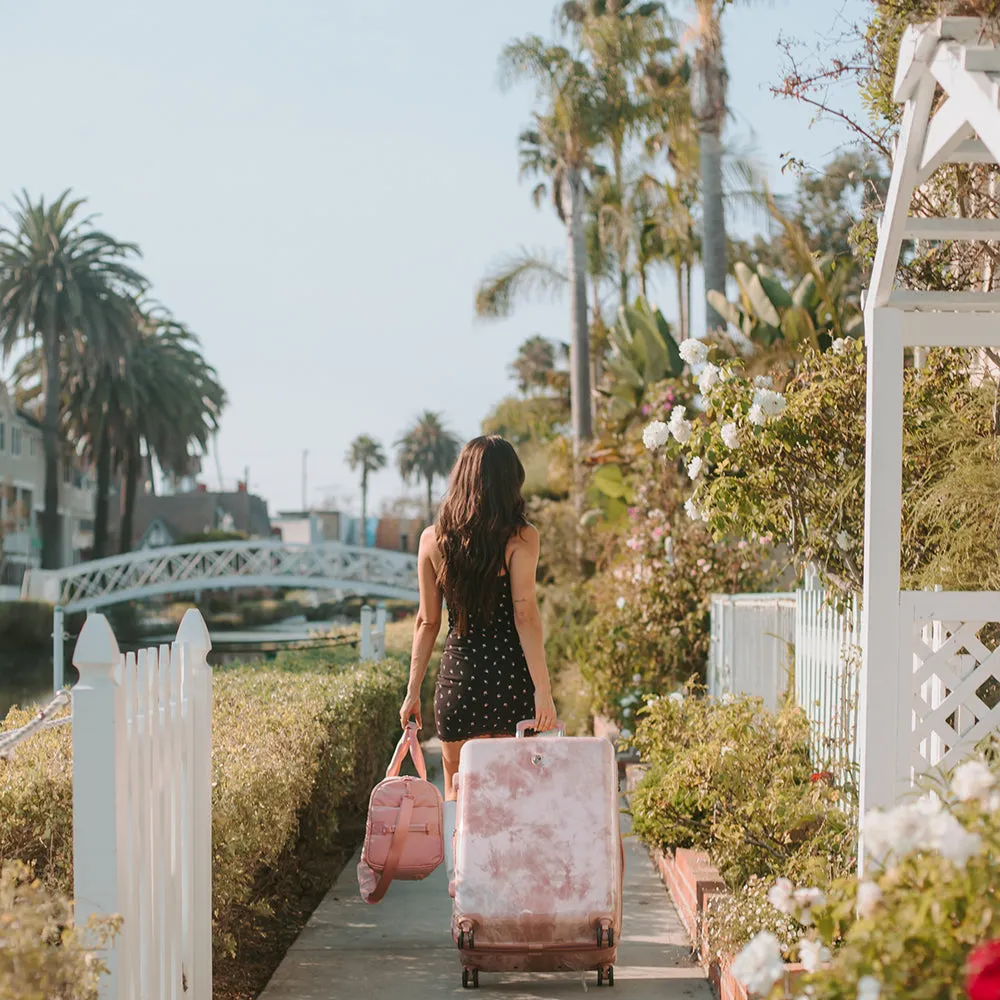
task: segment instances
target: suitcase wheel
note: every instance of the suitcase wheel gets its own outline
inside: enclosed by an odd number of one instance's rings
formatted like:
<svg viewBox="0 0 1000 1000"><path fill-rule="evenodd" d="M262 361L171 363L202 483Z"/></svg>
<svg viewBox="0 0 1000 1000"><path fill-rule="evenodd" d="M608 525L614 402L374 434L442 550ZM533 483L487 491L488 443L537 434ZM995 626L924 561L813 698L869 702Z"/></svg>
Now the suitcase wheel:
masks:
<svg viewBox="0 0 1000 1000"><path fill-rule="evenodd" d="M598 968L597 973L597 984L599 987L605 985L611 988L614 984L614 969L612 965L605 968Z"/></svg>
<svg viewBox="0 0 1000 1000"><path fill-rule="evenodd" d="M609 927L605 928L603 925L599 925L596 932L597 948L605 947L605 937L606 939L606 947L610 948L614 946L614 931L613 927Z"/></svg>
<svg viewBox="0 0 1000 1000"><path fill-rule="evenodd" d="M479 988L479 982L478 969L473 969L463 968L462 981L463 988Z"/></svg>
<svg viewBox="0 0 1000 1000"><path fill-rule="evenodd" d="M474 930L470 928L467 930L460 930L457 945L460 950L465 948L474 949Z"/></svg>

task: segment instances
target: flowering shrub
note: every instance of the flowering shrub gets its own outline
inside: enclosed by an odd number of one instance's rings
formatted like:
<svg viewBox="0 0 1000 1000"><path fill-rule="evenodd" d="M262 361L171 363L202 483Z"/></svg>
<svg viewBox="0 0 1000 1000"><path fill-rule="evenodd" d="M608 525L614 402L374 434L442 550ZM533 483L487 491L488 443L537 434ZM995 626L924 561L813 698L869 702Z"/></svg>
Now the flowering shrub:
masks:
<svg viewBox="0 0 1000 1000"><path fill-rule="evenodd" d="M859 590L862 582L866 376L864 345L859 339L836 339L828 352L807 351L794 374L779 386L768 376L747 377L739 360L708 362L699 377L704 411L696 416L674 408L666 418L648 425L643 435L645 446L687 466L690 494L686 506L690 518L704 521L716 537L770 537L787 546L801 563L812 562L828 582L846 592ZM994 498L1000 488L992 421L993 381L969 379L969 357L961 351L932 351L923 369L907 369L904 381L905 410L903 567L906 586L917 588L937 584L956 589L991 589L1000 583L1000 558L983 558L982 537L997 538ZM701 343L681 353L706 359L708 348ZM962 522L955 527L954 509L962 509Z"/></svg>
<svg viewBox="0 0 1000 1000"><path fill-rule="evenodd" d="M828 783L811 781L808 720L798 708L790 704L775 714L764 710L760 699L744 697L718 701L700 696L649 699L631 743L650 767L632 798L633 829L640 838L655 848L696 847L707 851L732 889L753 879L786 876L824 882L844 873L853 863L855 835L852 811L842 792Z"/></svg>
<svg viewBox="0 0 1000 1000"><path fill-rule="evenodd" d="M771 905L798 924L800 940L793 950L809 974L797 985L802 994L818 1000L873 1000L889 998L994 1000L1000 980L1000 801L996 773L981 760L972 760L960 766L936 792L866 817L864 831L873 866L866 879L842 878L814 897L806 913L792 884L777 882L770 891ZM742 952L732 971L766 997L778 979L773 975L782 944L765 929Z"/></svg>
<svg viewBox="0 0 1000 1000"><path fill-rule="evenodd" d="M579 662L593 693L595 709L615 718L624 729L631 730L635 701L626 700L644 693L664 693L695 675L702 675L708 654L711 593L754 591L764 586L771 572L770 551L763 546L721 539L715 542L704 526L689 521L677 507L677 493L640 471L636 502L619 537L618 556L591 585L596 611L586 630Z"/></svg>
<svg viewBox="0 0 1000 1000"><path fill-rule="evenodd" d="M65 898L55 894L36 879L30 866L13 862L4 865L0 874L0 995L6 1000L89 1000L96 998L99 981L106 967L93 951L105 944L116 927L112 921L95 922L86 931L73 927L72 904Z"/></svg>

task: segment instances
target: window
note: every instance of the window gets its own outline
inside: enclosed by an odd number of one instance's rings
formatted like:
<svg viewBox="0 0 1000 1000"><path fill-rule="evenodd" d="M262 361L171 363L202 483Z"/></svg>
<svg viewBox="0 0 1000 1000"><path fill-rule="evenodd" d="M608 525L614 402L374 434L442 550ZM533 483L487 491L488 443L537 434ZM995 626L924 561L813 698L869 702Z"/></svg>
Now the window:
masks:
<svg viewBox="0 0 1000 1000"><path fill-rule="evenodd" d="M21 454L22 433L21 428L14 426L11 429L11 454L15 456L20 456Z"/></svg>
<svg viewBox="0 0 1000 1000"><path fill-rule="evenodd" d="M400 539L399 550L403 552L409 552L408 539L408 535L405 531L400 534Z"/></svg>

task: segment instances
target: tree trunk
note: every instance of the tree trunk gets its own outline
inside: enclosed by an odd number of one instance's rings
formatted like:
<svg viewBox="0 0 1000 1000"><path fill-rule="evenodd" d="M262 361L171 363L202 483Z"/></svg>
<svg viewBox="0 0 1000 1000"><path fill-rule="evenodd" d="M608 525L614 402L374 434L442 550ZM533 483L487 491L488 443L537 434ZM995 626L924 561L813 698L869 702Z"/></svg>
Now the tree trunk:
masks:
<svg viewBox="0 0 1000 1000"><path fill-rule="evenodd" d="M92 555L94 559L103 558L108 555L109 513L112 455L109 427L106 418L101 423L101 429L99 434L96 461L96 489L93 550Z"/></svg>
<svg viewBox="0 0 1000 1000"><path fill-rule="evenodd" d="M427 476L427 524L428 526L433 523L432 509L432 494L433 474L429 473Z"/></svg>
<svg viewBox="0 0 1000 1000"><path fill-rule="evenodd" d="M722 149L718 127L706 122L699 130L699 142L702 191L702 215L703 221L702 250L704 281L706 296L706 334L726 326L722 316L707 302L707 293L713 290L725 294L727 267L727 252L721 169Z"/></svg>
<svg viewBox="0 0 1000 1000"><path fill-rule="evenodd" d="M646 299L647 295L647 276L645 267L640 267L638 272L640 293L643 299Z"/></svg>
<svg viewBox="0 0 1000 1000"><path fill-rule="evenodd" d="M587 259L583 213L583 178L578 168L568 171L565 189L568 203L565 214L568 221L568 269L570 284L571 316L571 417L573 436L574 454L578 456L592 436L589 334L586 291Z"/></svg>
<svg viewBox="0 0 1000 1000"><path fill-rule="evenodd" d="M690 261L684 265L685 281L685 292L684 337L686 339L691 337L691 294L692 272L692 265Z"/></svg>
<svg viewBox="0 0 1000 1000"><path fill-rule="evenodd" d="M362 494L361 503L361 515L360 544L363 548L367 546L367 534L366 530L367 510L367 498L368 486L367 481L368 471L365 467L363 471L361 485Z"/></svg>
<svg viewBox="0 0 1000 1000"><path fill-rule="evenodd" d="M129 442L125 459L124 480L124 492L119 543L119 550L122 555L132 551L132 542L134 527L134 516L141 462L139 442L135 440Z"/></svg>
<svg viewBox="0 0 1000 1000"><path fill-rule="evenodd" d="M42 542L41 565L43 569L55 569L60 567L62 562L60 518L58 508L59 501L60 461L59 421L61 396L61 365L59 340L54 331L48 331L43 347L45 359L45 399L43 423L43 442L45 475L44 488L44 509L42 519Z"/></svg>
<svg viewBox="0 0 1000 1000"><path fill-rule="evenodd" d="M684 278L684 264L682 259L678 256L675 261L675 272L677 284L678 308L678 341L682 342L686 339L685 324Z"/></svg>

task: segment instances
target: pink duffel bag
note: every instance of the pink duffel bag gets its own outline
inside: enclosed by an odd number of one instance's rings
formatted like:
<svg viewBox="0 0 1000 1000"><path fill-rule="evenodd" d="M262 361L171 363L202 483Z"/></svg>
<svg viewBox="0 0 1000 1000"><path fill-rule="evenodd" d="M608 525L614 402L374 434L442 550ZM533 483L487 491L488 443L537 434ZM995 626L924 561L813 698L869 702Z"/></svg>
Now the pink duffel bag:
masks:
<svg viewBox="0 0 1000 1000"><path fill-rule="evenodd" d="M361 896L366 902L374 904L383 898L392 880L420 880L431 874L444 860L443 813L442 796L436 787L427 780L425 763L418 739L416 723L410 722L403 732L383 780L371 791L365 839L358 871L358 879ZM412 756L419 777L399 776L399 770L408 752Z"/></svg>

